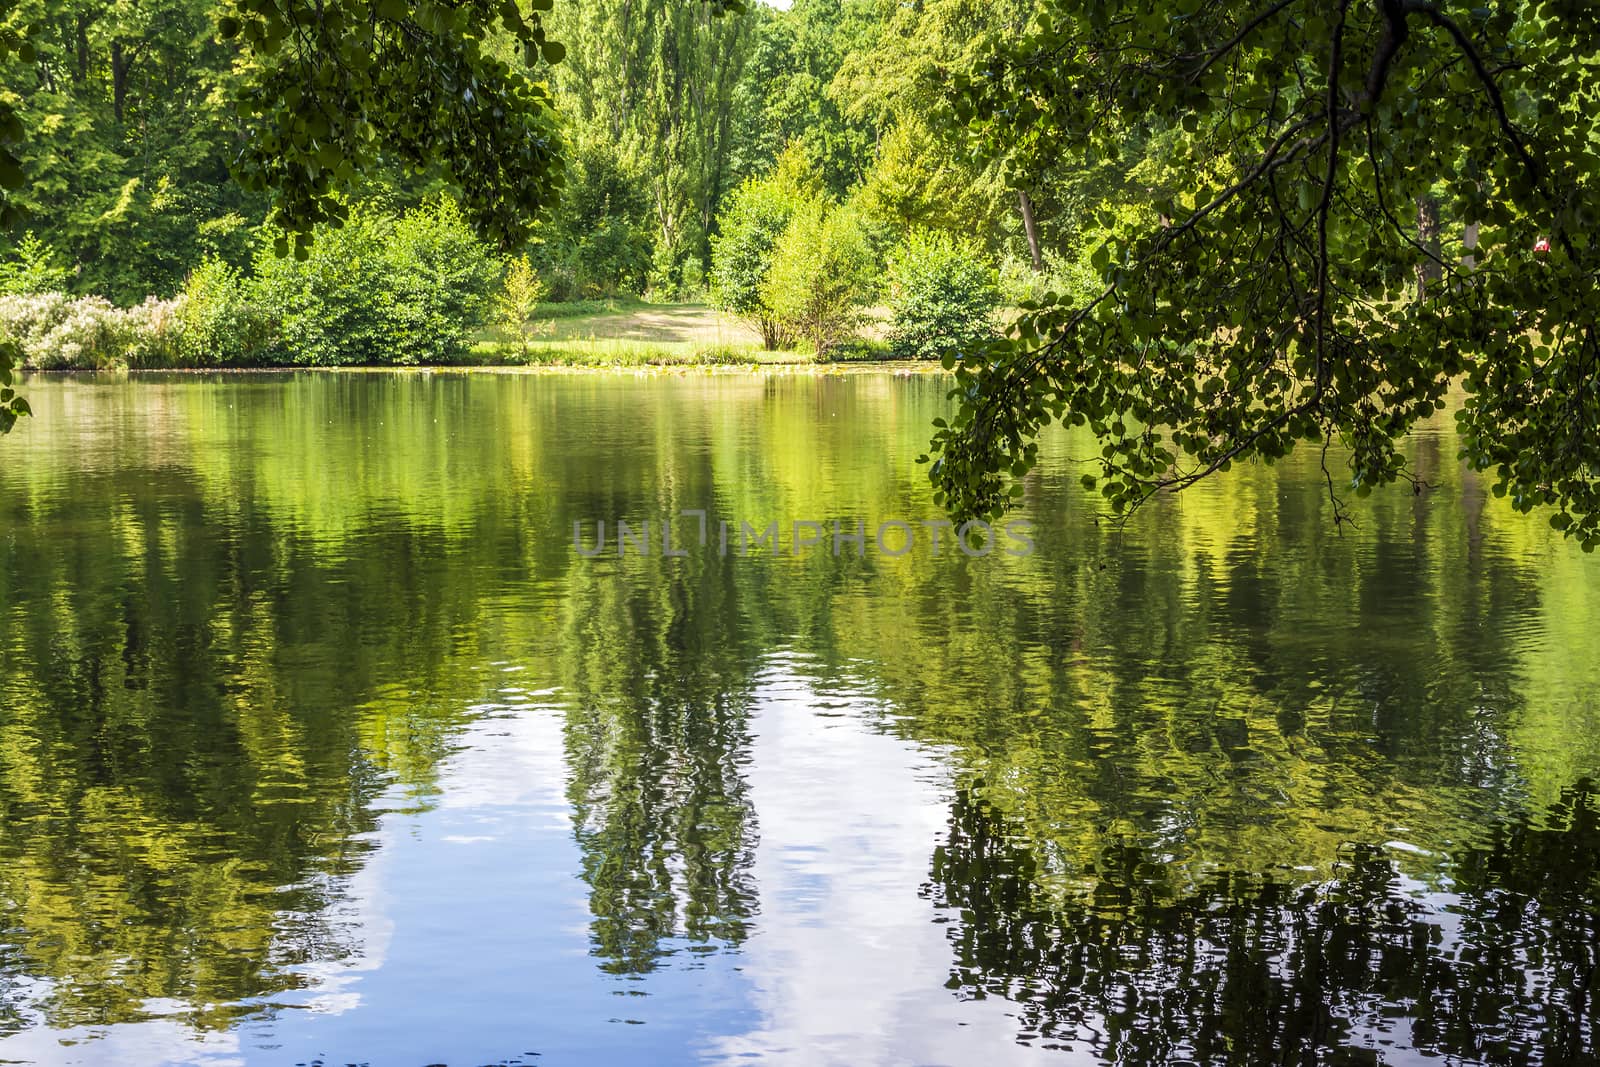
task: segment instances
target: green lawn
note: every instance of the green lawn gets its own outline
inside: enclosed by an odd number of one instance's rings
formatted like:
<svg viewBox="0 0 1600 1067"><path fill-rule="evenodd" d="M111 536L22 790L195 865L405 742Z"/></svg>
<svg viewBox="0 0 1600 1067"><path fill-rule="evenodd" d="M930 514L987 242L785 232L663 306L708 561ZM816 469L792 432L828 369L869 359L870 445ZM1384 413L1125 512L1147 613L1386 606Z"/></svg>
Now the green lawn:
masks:
<svg viewBox="0 0 1600 1067"><path fill-rule="evenodd" d="M473 347L474 360L484 363L607 366L813 363L816 359L807 352L763 350L758 333L741 320L702 303L651 304L635 300L613 300L541 305L534 318L539 328L525 346L502 330L487 331ZM886 358L882 343L869 336L842 357L843 361Z"/></svg>

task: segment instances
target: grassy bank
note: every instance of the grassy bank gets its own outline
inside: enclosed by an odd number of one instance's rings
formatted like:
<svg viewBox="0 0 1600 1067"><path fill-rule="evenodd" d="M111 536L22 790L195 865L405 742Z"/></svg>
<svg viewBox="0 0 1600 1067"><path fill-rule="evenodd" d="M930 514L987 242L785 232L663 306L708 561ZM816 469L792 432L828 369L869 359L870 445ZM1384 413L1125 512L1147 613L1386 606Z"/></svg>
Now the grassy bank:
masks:
<svg viewBox="0 0 1600 1067"><path fill-rule="evenodd" d="M465 333L454 347L387 345L352 353L323 340L315 352L302 352L287 344L257 345L230 357L228 345L216 343L209 322L181 298L122 310L93 299L73 301L54 293L33 297L13 297L5 306L14 330L27 339L28 370L190 370L348 366L561 366L586 367L794 365L820 362L809 351L766 351L757 333L740 320L702 303L652 304L634 298L539 304L525 330L492 327ZM823 363L845 363L887 359L890 352L871 322L858 340L833 351Z"/></svg>
<svg viewBox="0 0 1600 1067"><path fill-rule="evenodd" d="M478 365L659 366L760 364L769 365L812 363L818 360L805 351L773 351L762 348L758 334L743 322L704 304L653 304L633 301L591 301L540 305L534 316L533 329L527 339L510 338L504 330L486 331L472 347L472 362ZM852 362L888 359L888 349L870 326L859 341L840 350L824 362Z"/></svg>
<svg viewBox="0 0 1600 1067"><path fill-rule="evenodd" d="M709 345L687 342L656 342L618 339L581 339L533 342L525 346L517 342L485 339L473 345L471 364L479 366L520 366L531 365L576 366L713 365L810 363L815 361L804 354L764 351L758 346Z"/></svg>

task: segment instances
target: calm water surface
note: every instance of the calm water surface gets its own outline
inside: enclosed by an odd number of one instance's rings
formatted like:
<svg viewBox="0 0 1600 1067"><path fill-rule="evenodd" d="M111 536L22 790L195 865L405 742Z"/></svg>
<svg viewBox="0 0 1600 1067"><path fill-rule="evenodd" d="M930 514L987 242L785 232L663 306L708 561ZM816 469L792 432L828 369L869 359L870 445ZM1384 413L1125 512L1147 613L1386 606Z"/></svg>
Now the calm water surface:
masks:
<svg viewBox="0 0 1600 1067"><path fill-rule="evenodd" d="M917 456L945 402L938 376L699 373L679 376L349 374L32 381L36 418L0 447L0 1062L30 1064L1250 1064L1582 1064L1596 1059L1600 889L1600 565L1494 498L1458 465L1447 419L1407 442L1427 494L1399 488L1353 504L1359 528L1337 534L1313 457L1238 471L1111 527L1077 483L1090 442L1054 435L1017 514L1035 522L1032 556L864 552L719 557L714 523L937 519ZM656 524L655 557L580 556L571 524ZM710 546L674 527L687 558L660 558L659 521L687 508L711 513Z"/></svg>

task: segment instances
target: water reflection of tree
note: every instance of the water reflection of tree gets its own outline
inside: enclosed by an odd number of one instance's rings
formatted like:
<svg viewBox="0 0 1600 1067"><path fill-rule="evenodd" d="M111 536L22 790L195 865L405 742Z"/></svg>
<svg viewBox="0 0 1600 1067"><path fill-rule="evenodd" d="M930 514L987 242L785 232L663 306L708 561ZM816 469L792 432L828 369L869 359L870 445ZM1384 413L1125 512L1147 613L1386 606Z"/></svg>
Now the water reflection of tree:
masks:
<svg viewBox="0 0 1600 1067"><path fill-rule="evenodd" d="M679 388L586 380L563 393L529 383L333 377L268 388L153 390L138 402L167 405L157 440L111 440L152 465L72 482L0 495L8 544L1 584L0 895L15 901L0 940L21 945L0 969L58 978L52 1020L130 1018L144 996L222 1005L281 987L274 960L323 958L342 950L313 926L335 888L318 874L359 864L371 799L391 780L426 793L481 682L469 672L486 658L514 658L571 701L565 743L595 950L608 970L637 974L677 947L740 942L757 905L749 867L757 829L745 782L751 692L763 652L784 643L888 709L883 728L950 750L1029 848L1035 910L1114 854L1197 901L1216 867L1262 872L1289 861L1362 886L1355 869L1333 868L1343 841L1375 841L1400 820L1408 842L1444 851L1490 804L1500 816L1596 765L1593 736L1574 725L1570 696L1600 681L1573 651L1590 645L1592 571L1541 548L1547 531L1471 499L1456 467L1419 443L1435 495L1373 497L1357 533L1336 536L1314 471L1239 471L1204 494L1156 504L1125 532L1099 528L1064 470L1034 476L1041 552L1031 559L970 563L960 556L572 563L570 518L654 518L708 505L735 520L920 517L938 513L911 463L943 398L940 382L708 379ZM1532 666L1518 627L1548 629ZM1275 888L1233 879L1258 909ZM1155 939L1175 912L1147 913Z"/></svg>
<svg viewBox="0 0 1600 1067"><path fill-rule="evenodd" d="M731 572L687 561L683 567L631 566L627 574L604 568L572 574L564 603L563 672L570 703L565 731L575 832L590 893L594 950L605 969L621 974L648 971L683 938L693 952L742 941L757 903L751 870L757 830L745 776L754 660L752 639L728 621L738 618Z"/></svg>
<svg viewBox="0 0 1600 1067"><path fill-rule="evenodd" d="M248 1009L240 1002L281 993L305 982L296 965L344 960L363 951L330 912L371 847L375 797L397 780L415 794L427 794L460 711L432 704L428 692L465 685L466 664L450 664L437 625L417 626L413 605L421 599L447 618L473 600L472 584L394 562L445 554L428 532L402 529L375 536L369 552L335 559L228 501L211 500L189 475L163 468L118 480L86 478L42 513L11 510L15 538L0 618L0 941L0 1033L35 1020L56 1027L143 1019L160 1000L183 1002L188 1022L203 1028L227 1026Z"/></svg>
<svg viewBox="0 0 1600 1067"><path fill-rule="evenodd" d="M1371 1063L1358 1049L1381 1043L1492 1064L1591 1062L1600 1051L1597 916L1600 905L1600 826L1592 784L1571 788L1538 823L1522 819L1497 829L1490 842L1457 857L1449 891L1427 892L1404 879L1393 860L1369 846L1348 849L1330 879L1301 885L1258 871L1220 873L1176 893L1163 884L1160 860L1132 846L1107 846L1084 895L1063 902L1041 892L1036 859L1007 823L966 787L955 797L946 840L935 852L928 894L939 909L960 913L948 927L955 960L948 986L964 997L1000 996L1018 1003L1020 1041L1089 1050L1117 1064Z"/></svg>

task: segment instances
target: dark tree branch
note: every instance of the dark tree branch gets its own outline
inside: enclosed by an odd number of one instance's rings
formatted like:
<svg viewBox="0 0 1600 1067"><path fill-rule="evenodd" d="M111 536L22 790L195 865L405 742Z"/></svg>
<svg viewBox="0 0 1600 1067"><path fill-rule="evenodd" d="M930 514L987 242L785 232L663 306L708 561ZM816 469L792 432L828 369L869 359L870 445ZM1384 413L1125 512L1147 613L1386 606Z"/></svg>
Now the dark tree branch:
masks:
<svg viewBox="0 0 1600 1067"><path fill-rule="evenodd" d="M1191 83L1199 80L1209 69L1228 55L1236 48L1256 29L1271 18L1300 0L1279 0L1279 2L1248 20L1231 39L1209 52L1204 62L1186 77Z"/></svg>

